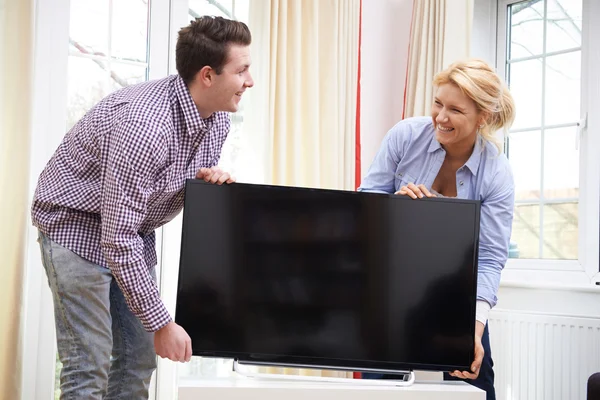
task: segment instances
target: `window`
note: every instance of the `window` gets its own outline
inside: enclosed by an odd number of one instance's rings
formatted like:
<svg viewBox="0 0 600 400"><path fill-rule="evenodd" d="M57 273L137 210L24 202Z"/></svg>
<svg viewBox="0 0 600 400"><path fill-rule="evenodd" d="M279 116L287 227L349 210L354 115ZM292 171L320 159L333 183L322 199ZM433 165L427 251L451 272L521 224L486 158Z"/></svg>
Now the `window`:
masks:
<svg viewBox="0 0 600 400"><path fill-rule="evenodd" d="M578 251L579 154L576 145L580 113L582 1L578 0L535 0L508 5L506 79L514 96L517 109L517 116L509 136L506 151L515 173L516 194L512 241L518 246L520 258L535 258L577 259Z"/></svg>
<svg viewBox="0 0 600 400"><path fill-rule="evenodd" d="M589 62L588 52L594 39L590 26L600 22L591 10L592 0L532 0L526 1L498 0L498 72L503 74L515 99L517 115L506 142L505 150L512 167L516 186L514 219L511 241L511 257L532 260L555 260L542 263L517 264L522 268L588 271L588 278L598 272L597 255L593 255L586 243L597 235L597 226L592 227L588 220L594 215L597 222L597 184L591 181L599 178L588 158L597 142L585 134L588 123L586 112L597 97L588 97L585 88L595 78L587 74ZM597 239L594 245L597 254L598 243Z"/></svg>
<svg viewBox="0 0 600 400"><path fill-rule="evenodd" d="M68 85L67 128L71 127L84 115L86 111L109 93L129 85L147 80L148 72L148 31L149 9L147 0L94 1L72 0L70 6Z"/></svg>

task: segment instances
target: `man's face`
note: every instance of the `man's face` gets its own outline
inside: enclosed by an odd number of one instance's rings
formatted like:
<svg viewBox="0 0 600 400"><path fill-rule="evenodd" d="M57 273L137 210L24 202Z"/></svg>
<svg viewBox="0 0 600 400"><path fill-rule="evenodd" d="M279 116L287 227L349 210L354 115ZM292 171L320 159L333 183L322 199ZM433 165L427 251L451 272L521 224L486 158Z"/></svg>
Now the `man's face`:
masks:
<svg viewBox="0 0 600 400"><path fill-rule="evenodd" d="M254 84L249 68L251 63L249 50L249 46L242 46L233 44L229 46L226 62L220 74L215 76L212 91L214 98L215 111L219 111L236 112L239 107L239 103L245 90L253 86Z"/></svg>

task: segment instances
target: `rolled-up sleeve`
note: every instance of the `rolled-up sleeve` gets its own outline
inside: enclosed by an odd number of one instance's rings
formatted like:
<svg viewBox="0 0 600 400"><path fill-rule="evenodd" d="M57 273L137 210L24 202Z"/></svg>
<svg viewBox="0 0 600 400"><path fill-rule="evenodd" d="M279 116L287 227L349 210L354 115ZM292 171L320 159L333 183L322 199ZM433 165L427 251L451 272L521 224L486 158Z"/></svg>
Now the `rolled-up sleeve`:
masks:
<svg viewBox="0 0 600 400"><path fill-rule="evenodd" d="M508 164L501 167L490 182L489 195L482 199L481 212L478 277L477 299L488 302L492 308L497 304L497 295L502 271L508 259L509 245L512 227L514 208L514 181L510 168Z"/></svg>
<svg viewBox="0 0 600 400"><path fill-rule="evenodd" d="M171 317L160 298L158 289L145 262L143 239L139 230L147 214L147 202L153 188L154 178L160 167L166 145L160 142L160 136L152 133L143 123L129 121L122 124L105 140L109 140L107 159L103 180L101 210L102 227L101 234L101 248L111 271L124 295L129 308L141 321L146 331L153 332L161 328L171 321Z"/></svg>

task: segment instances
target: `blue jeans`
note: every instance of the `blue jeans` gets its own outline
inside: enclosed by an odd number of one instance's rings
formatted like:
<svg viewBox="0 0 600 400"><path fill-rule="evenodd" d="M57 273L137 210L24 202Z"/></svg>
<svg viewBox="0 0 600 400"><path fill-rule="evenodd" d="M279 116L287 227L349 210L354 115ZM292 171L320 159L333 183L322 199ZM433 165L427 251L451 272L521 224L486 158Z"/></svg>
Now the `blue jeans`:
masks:
<svg viewBox="0 0 600 400"><path fill-rule="evenodd" d="M482 345L484 349L484 356L478 377L474 380L466 380L453 377L446 373L443 374L444 380L460 380L479 388L486 392L486 400L496 400L494 384L495 376L493 369L493 363L489 338L489 334L488 325L486 324L482 338ZM372 373L363 373L362 376L365 379L397 379L397 376L388 374Z"/></svg>
<svg viewBox="0 0 600 400"><path fill-rule="evenodd" d="M149 382L156 365L156 356L153 343L153 335L145 331L141 323L128 308L123 295L109 269L90 262L52 241L40 231L38 240L41 250L43 263L53 297L59 359L63 365L60 378L61 399L148 399Z"/></svg>

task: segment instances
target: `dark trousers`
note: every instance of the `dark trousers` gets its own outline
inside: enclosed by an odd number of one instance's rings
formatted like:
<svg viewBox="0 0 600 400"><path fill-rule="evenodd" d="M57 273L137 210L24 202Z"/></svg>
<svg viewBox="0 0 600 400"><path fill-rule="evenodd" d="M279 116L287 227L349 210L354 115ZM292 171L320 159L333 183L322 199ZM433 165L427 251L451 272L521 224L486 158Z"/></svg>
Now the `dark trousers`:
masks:
<svg viewBox="0 0 600 400"><path fill-rule="evenodd" d="M465 380L453 377L446 373L444 373L444 380L458 380L466 382L485 391L487 400L495 400L494 378L493 363L490 345L488 326L486 325L482 338L482 345L485 352L478 378L474 380ZM398 379L397 375L390 374L370 373L363 373L362 376L365 379Z"/></svg>

